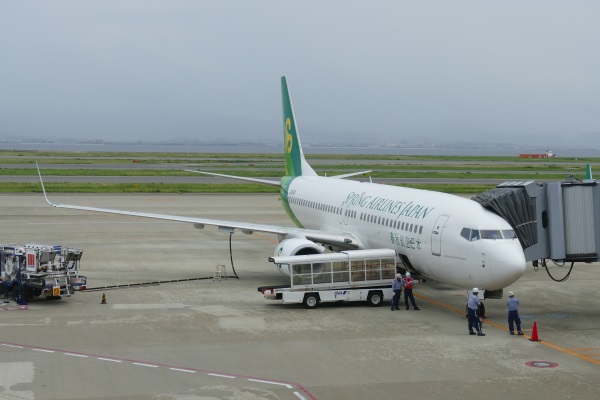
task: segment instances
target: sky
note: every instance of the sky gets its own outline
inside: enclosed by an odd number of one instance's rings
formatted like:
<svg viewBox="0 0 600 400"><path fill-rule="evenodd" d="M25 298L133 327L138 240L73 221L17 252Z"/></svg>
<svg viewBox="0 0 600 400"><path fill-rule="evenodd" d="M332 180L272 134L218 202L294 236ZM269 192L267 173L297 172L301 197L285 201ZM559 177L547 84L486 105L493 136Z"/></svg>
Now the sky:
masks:
<svg viewBox="0 0 600 400"><path fill-rule="evenodd" d="M164 0L14 1L0 0L0 139L19 137L115 141L222 140L233 143L283 143L280 76L287 76L300 134L304 143L412 143L447 142L516 143L575 148L600 147L600 1L442 1L266 0L240 1Z"/></svg>

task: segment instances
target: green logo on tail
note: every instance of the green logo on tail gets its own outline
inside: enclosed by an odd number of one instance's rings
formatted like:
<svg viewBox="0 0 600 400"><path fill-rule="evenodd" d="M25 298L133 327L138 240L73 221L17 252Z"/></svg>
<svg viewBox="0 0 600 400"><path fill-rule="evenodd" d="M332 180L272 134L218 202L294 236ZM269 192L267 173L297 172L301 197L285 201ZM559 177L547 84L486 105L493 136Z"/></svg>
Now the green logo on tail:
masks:
<svg viewBox="0 0 600 400"><path fill-rule="evenodd" d="M281 77L282 91L283 121L284 123L284 146L285 160L286 176L301 176L302 174L301 152L299 144L292 105L287 85L286 78Z"/></svg>

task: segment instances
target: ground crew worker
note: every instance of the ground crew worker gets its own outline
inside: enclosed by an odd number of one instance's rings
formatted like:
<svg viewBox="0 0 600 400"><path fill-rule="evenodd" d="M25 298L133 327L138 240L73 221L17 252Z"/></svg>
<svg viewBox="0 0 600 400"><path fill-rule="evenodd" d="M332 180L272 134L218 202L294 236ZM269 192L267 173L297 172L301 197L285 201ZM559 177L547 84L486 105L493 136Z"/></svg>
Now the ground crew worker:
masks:
<svg viewBox="0 0 600 400"><path fill-rule="evenodd" d="M508 321L510 334L514 336L514 323L516 323L516 327L517 329L518 335L524 335L521 328L521 321L518 313L519 305L519 300L514 295L514 291L509 291L509 299L507 300L508 314Z"/></svg>
<svg viewBox="0 0 600 400"><path fill-rule="evenodd" d="M391 310L393 311L395 310L399 310L399 307L398 307L402 289L402 276L401 274L397 274L395 279L394 279L392 283L392 287L394 294L392 300Z"/></svg>
<svg viewBox="0 0 600 400"><path fill-rule="evenodd" d="M409 310L409 301L408 303L409 298L410 298L412 306L413 306L414 310L420 310L418 306L416 304L412 291L414 282L413 278L411 276L410 272L406 272L403 284L404 288L404 298L405 302L406 310Z"/></svg>
<svg viewBox="0 0 600 400"><path fill-rule="evenodd" d="M470 336L476 334L473 330L473 326L477 331L477 336L485 336L481 329L481 322L478 315L478 310L480 303L478 296L479 288L473 288L472 294L469 298L467 307L468 313L468 327Z"/></svg>

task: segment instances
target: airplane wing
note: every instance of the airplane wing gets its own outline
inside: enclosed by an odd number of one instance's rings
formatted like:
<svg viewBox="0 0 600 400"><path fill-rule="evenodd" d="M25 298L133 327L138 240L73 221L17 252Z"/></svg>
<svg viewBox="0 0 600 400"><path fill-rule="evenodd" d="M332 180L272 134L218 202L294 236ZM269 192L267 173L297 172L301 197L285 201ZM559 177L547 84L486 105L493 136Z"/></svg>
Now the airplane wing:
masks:
<svg viewBox="0 0 600 400"><path fill-rule="evenodd" d="M355 172L346 174L331 176L331 178L343 179L344 178L360 175L365 174L372 172L372 170L367 170L365 171Z"/></svg>
<svg viewBox="0 0 600 400"><path fill-rule="evenodd" d="M258 183L265 184L273 186L280 186L280 182L276 181L261 179L257 178L243 177L223 174L207 172L203 171L195 170L191 170L185 169L184 171L188 172L204 174L208 175L228 178L246 181ZM372 172L372 170L363 171L350 173L346 174L332 176L332 178L336 178L341 179L368 173Z"/></svg>
<svg viewBox="0 0 600 400"><path fill-rule="evenodd" d="M191 170L185 169L184 171L188 172L204 174L213 176L224 177L234 179L264 184L280 187L280 181L275 181L256 178L244 177L229 175L215 173L207 172L196 170Z"/></svg>
<svg viewBox="0 0 600 400"><path fill-rule="evenodd" d="M352 234L344 232L329 232L291 227L285 227L273 225L259 224L235 221L221 220L170 215L101 208L54 203L49 200L45 189L40 170L38 165L38 173L46 202L53 207L95 212L148 218L189 223L198 229L202 229L206 226L214 226L223 231L232 232L238 229L242 231L242 233L249 234L256 232L275 234L279 236L281 241L281 237L304 237L310 240L325 244L334 245L347 248L359 248L359 241Z"/></svg>

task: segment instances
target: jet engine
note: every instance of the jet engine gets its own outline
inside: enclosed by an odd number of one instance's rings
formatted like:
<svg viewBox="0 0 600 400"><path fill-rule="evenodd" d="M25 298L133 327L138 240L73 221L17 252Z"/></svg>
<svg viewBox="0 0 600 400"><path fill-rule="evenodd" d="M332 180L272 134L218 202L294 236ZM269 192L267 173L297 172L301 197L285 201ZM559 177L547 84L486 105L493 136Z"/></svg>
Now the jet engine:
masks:
<svg viewBox="0 0 600 400"><path fill-rule="evenodd" d="M292 238L281 241L276 248L274 254L276 256L294 256L298 255L321 254L325 252L325 248L321 245L304 238ZM289 264L277 264L279 271L286 276L290 276L291 273ZM294 273L301 273L305 271L295 270ZM296 265L294 268L300 268L300 265Z"/></svg>

